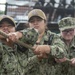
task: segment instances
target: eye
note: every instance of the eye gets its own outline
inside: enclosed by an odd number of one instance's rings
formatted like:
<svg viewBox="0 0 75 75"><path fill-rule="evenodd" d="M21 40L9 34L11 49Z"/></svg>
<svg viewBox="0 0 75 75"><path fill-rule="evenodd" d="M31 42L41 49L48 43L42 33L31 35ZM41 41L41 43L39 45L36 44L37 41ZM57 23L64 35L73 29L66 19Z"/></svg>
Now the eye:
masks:
<svg viewBox="0 0 75 75"><path fill-rule="evenodd" d="M30 20L30 23L33 23L34 21L35 20Z"/></svg>

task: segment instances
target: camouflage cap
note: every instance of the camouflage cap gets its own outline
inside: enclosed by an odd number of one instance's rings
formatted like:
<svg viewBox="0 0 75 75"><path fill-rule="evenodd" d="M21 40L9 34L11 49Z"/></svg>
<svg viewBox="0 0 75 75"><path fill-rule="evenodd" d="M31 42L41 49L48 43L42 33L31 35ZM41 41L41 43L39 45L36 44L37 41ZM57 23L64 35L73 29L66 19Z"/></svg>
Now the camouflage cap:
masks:
<svg viewBox="0 0 75 75"><path fill-rule="evenodd" d="M27 28L27 29L20 31L23 33L24 37L23 36L21 40L27 43L28 44L34 45L36 42L38 38L38 36L39 34L37 29L31 28Z"/></svg>
<svg viewBox="0 0 75 75"><path fill-rule="evenodd" d="M45 20L46 20L46 16L44 12L42 10L38 9L33 9L33 10L29 12L28 17L28 22L33 16L37 16Z"/></svg>
<svg viewBox="0 0 75 75"><path fill-rule="evenodd" d="M63 30L73 28L75 28L75 22L74 18L70 17L66 17L62 19L58 22L59 28L59 29L63 31Z"/></svg>
<svg viewBox="0 0 75 75"><path fill-rule="evenodd" d="M1 16L0 17L0 23L3 23L1 22L6 21L14 26L16 25L15 20L11 17L7 15L3 15Z"/></svg>

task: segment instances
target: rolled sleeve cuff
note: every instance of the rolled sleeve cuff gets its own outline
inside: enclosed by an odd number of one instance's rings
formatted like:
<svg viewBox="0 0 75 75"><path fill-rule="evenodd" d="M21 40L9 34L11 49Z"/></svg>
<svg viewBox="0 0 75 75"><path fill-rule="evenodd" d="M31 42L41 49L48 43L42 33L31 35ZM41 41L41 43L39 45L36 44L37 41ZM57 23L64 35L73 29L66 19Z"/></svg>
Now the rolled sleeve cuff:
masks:
<svg viewBox="0 0 75 75"><path fill-rule="evenodd" d="M63 58L64 58L64 52L62 48L55 46L50 46L50 50L51 48L50 53L49 55L53 56L53 57L58 59Z"/></svg>

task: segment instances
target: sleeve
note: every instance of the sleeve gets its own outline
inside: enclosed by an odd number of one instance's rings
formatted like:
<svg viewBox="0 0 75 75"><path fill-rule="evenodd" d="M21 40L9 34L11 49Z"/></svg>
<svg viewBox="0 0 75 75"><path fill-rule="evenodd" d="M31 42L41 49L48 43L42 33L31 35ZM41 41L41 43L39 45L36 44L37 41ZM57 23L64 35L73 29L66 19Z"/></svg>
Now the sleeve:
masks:
<svg viewBox="0 0 75 75"><path fill-rule="evenodd" d="M33 28L26 28L28 29L23 29L25 30L20 31L23 35L23 36L20 40L29 44L34 45L36 42L38 38L38 34L37 30L36 30Z"/></svg>
<svg viewBox="0 0 75 75"><path fill-rule="evenodd" d="M50 50L51 48L50 55L53 56L55 58L60 59L65 57L65 52L64 54L65 47L64 43L60 38L60 37L55 34L52 42L52 45L50 45Z"/></svg>
<svg viewBox="0 0 75 75"><path fill-rule="evenodd" d="M29 75L32 75L33 72L35 74L39 69L39 62L37 56L36 55L34 56L29 58L27 62L27 64L25 68L25 73L32 73ZM39 73L39 72L38 71L38 73Z"/></svg>
<svg viewBox="0 0 75 75"><path fill-rule="evenodd" d="M28 63L35 64L35 63L39 64L39 59L38 61L37 55L33 55L35 56L29 58L28 61Z"/></svg>

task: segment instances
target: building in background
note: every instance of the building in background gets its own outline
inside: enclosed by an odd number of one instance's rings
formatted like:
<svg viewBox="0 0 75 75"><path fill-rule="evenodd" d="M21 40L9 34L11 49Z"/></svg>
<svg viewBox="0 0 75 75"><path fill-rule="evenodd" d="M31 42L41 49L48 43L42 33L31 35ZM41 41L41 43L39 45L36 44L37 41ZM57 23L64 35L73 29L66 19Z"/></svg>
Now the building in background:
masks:
<svg viewBox="0 0 75 75"><path fill-rule="evenodd" d="M48 21L48 28L53 31L56 32L54 31L58 32L59 30L58 29L58 25L57 24L60 19L64 17L70 16L75 17L75 0L6 0L6 4L5 2L6 5L3 6L5 6L4 10L5 10L4 14L11 16L14 18L17 24L17 25L21 25L25 23L27 23L28 19L28 14L30 10L31 12L31 10L36 8L39 9L43 10L46 14Z"/></svg>
<svg viewBox="0 0 75 75"><path fill-rule="evenodd" d="M27 16L29 11L33 9L34 4L35 6L35 1L37 0L31 1L33 0L7 0L6 13L8 15L12 16L16 21L21 22L27 22L28 18L28 16Z"/></svg>

